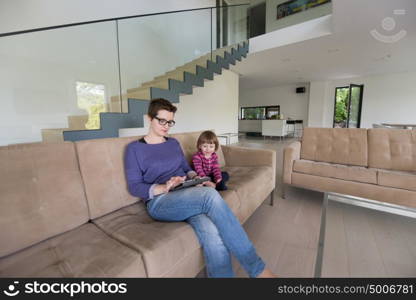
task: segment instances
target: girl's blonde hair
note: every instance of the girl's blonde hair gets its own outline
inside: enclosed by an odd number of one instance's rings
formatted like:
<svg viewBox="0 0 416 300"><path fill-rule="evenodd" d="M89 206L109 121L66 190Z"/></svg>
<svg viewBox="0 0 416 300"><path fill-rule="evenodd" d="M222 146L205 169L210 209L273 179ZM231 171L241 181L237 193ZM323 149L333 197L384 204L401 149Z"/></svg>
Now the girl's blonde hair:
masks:
<svg viewBox="0 0 416 300"><path fill-rule="evenodd" d="M215 144L215 151L217 151L219 147L219 143L218 139L216 135L213 131L205 131L200 134L200 135L197 142L197 149L199 150L201 145L205 143L210 144Z"/></svg>

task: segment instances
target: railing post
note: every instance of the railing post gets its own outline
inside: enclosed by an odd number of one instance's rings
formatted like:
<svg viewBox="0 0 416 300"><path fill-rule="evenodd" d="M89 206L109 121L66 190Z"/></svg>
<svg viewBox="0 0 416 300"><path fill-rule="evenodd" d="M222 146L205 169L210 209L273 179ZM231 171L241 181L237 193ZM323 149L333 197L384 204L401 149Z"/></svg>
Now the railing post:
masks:
<svg viewBox="0 0 416 300"><path fill-rule="evenodd" d="M210 27L211 25L210 32L210 47L211 51L210 55L211 57L211 61L213 61L213 56L212 58L213 54L213 20L212 22L213 15L213 11L212 13L213 8L211 6L210 11Z"/></svg>
<svg viewBox="0 0 416 300"><path fill-rule="evenodd" d="M122 92L121 73L121 66L120 53L119 34L118 20L116 20L116 30L117 54L118 64L119 82L119 92L120 108L120 112L123 113L122 100Z"/></svg>

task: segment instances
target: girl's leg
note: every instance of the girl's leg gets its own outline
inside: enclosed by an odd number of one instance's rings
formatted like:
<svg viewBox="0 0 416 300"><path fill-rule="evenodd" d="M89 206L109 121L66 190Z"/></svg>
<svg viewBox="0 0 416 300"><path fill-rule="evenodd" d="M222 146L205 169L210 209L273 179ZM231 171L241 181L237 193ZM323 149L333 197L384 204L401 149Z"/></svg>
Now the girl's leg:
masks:
<svg viewBox="0 0 416 300"><path fill-rule="evenodd" d="M221 172L222 176L222 180L217 184L216 189L216 190L221 191L226 190L228 189L226 185L226 183L229 179L229 174L226 172Z"/></svg>
<svg viewBox="0 0 416 300"><path fill-rule="evenodd" d="M251 242L238 220L232 212L219 193L215 189L207 187L193 187L161 195L148 202L148 209L149 213L153 218L164 221L183 221L193 216L201 214L206 214L216 226L224 244L231 253L236 257L247 272L250 277L256 277L265 269L265 264L257 254Z"/></svg>
<svg viewBox="0 0 416 300"><path fill-rule="evenodd" d="M218 277L222 278L229 277L234 277L234 273L232 269L231 255L225 246L216 227L206 214L200 214L191 217L186 220L194 229L198 237L200 243L203 249L208 277Z"/></svg>

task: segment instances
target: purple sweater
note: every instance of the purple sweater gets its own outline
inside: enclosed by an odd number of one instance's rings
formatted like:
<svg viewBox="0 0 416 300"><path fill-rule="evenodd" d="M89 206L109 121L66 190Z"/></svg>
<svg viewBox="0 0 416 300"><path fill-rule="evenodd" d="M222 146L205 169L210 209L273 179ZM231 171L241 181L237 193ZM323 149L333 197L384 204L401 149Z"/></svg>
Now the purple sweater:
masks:
<svg viewBox="0 0 416 300"><path fill-rule="evenodd" d="M185 176L188 172L192 170L185 158L179 143L175 138L167 138L167 141L159 144L148 144L137 141L130 143L127 147L124 159L125 169L129 192L134 196L147 200L150 199L149 190L153 184L165 184L172 176Z"/></svg>

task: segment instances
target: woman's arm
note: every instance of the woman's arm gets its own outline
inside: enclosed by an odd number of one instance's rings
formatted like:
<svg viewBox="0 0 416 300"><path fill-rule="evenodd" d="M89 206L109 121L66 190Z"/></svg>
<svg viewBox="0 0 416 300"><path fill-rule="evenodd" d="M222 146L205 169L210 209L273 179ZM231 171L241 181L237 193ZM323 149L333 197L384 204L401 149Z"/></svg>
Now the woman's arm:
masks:
<svg viewBox="0 0 416 300"><path fill-rule="evenodd" d="M127 147L124 159L125 171L127 181L128 189L131 195L145 199L149 199L149 190L152 185L144 182L142 174L143 172L141 168L138 160L135 153L133 144L127 145Z"/></svg>
<svg viewBox="0 0 416 300"><path fill-rule="evenodd" d="M125 170L128 187L129 192L134 196L139 197L143 199L150 199L157 195L168 192L172 188L178 185L184 181L185 177L176 176L171 178L164 184L151 184L144 182L143 175L143 171L140 165L140 162L136 154L134 143L127 146L124 159Z"/></svg>

